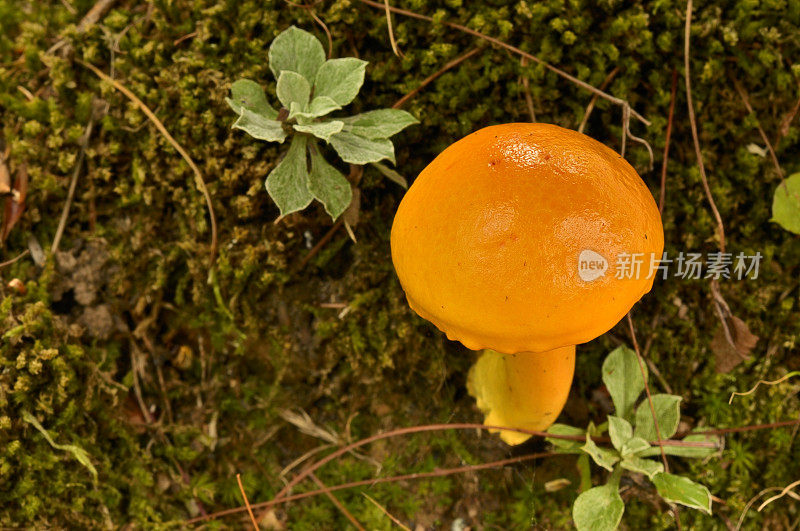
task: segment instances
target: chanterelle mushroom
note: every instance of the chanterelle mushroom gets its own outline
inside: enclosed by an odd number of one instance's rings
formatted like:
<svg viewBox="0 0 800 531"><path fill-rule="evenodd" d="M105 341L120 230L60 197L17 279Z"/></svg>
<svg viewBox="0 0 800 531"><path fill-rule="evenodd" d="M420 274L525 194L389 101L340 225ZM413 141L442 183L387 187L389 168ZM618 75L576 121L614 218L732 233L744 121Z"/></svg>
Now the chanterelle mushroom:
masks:
<svg viewBox="0 0 800 531"><path fill-rule="evenodd" d="M656 266L663 250L663 227L653 196L634 169L616 152L585 135L553 125L520 123L486 127L452 144L421 172L400 204L392 227L391 242L394 265L411 307L453 339L474 350L489 349L505 354L525 353L511 359L489 353L471 371L470 388L489 418L501 419L516 428L525 423L544 429L555 420L566 398L572 377L575 351L563 348L590 341L613 327L652 286ZM525 386L520 370L531 374L525 398L498 397L502 372L515 375L517 389ZM547 363L555 375L548 381L540 371ZM519 442L520 437L504 431L507 443ZM513 405L516 411L500 411Z"/></svg>

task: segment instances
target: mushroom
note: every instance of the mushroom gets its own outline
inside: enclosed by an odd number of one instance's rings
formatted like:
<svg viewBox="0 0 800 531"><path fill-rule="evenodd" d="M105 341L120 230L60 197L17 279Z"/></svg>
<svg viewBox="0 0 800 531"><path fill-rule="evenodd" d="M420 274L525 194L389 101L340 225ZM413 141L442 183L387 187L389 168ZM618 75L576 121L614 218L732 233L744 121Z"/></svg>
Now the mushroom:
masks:
<svg viewBox="0 0 800 531"><path fill-rule="evenodd" d="M616 152L585 135L550 124L513 123L486 127L450 145L419 174L400 204L391 231L392 260L411 309L471 350L486 350L470 371L467 387L486 416L486 424L542 430L554 423L566 400L574 371L575 345L587 342L610 330L652 286L663 247L663 228L654 198L635 170ZM519 444L529 436L504 430L500 437L510 444Z"/></svg>

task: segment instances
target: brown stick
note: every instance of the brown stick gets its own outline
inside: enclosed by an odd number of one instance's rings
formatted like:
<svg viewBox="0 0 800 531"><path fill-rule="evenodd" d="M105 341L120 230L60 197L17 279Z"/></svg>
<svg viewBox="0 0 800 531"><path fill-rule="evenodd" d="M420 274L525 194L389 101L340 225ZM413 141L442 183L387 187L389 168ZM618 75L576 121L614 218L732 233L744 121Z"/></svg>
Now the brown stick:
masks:
<svg viewBox="0 0 800 531"><path fill-rule="evenodd" d="M536 116L530 91L529 80L527 76L523 72L522 77L523 88L524 90L524 95L529 114L531 118L531 122L533 123L537 122ZM520 63L523 68L527 66L528 60L524 57L520 58Z"/></svg>
<svg viewBox="0 0 800 531"><path fill-rule="evenodd" d="M783 172L781 168L771 142L769 140L763 129L758 122L757 117L750 103L745 91L738 80L734 80L734 85L749 114L754 116L756 119L756 126L759 133L767 148L778 175L783 178Z"/></svg>
<svg viewBox="0 0 800 531"><path fill-rule="evenodd" d="M445 21L442 23L447 26L482 39L504 48L527 59L543 66L549 70L579 86L612 102L623 107L631 107L626 101L608 94L535 56L505 42L462 25ZM390 10L396 13L433 23L434 18L411 11L390 6ZM358 0L361 2L374 8L385 9L384 4L368 0ZM650 121L631 108L631 114L646 125L650 125Z"/></svg>
<svg viewBox="0 0 800 531"><path fill-rule="evenodd" d="M210 219L211 233L211 244L210 265L213 266L216 258L218 244L217 237L217 226L215 213L211 197L200 169L185 150L174 138L154 113L131 91L121 83L102 72L95 66L80 60L75 60L80 64L90 70L101 79L111 84L133 102L150 120L187 163L194 173L196 182L205 198Z"/></svg>
<svg viewBox="0 0 800 531"><path fill-rule="evenodd" d="M331 492L364 486L370 486L378 484L438 477L473 471L495 468L526 461L559 455L563 455L556 452L544 452L515 457L476 465L469 465L447 469L442 469L431 472L414 473L389 477L355 481L326 488ZM323 489L319 489L285 497L277 500L253 504L252 507L258 509L267 509L276 505L325 494ZM204 516L197 517L184 522L185 526L216 518L240 513L246 510L243 506L221 511Z"/></svg>
<svg viewBox="0 0 800 531"><path fill-rule="evenodd" d="M721 435L733 433L739 433L744 432L778 428L791 426L800 425L800 418L788 421L783 421L772 423L756 425L751 425L739 427L705 430L697 433L713 435Z"/></svg>
<svg viewBox="0 0 800 531"><path fill-rule="evenodd" d="M677 70L673 68L670 105L669 108L665 144L662 162L659 204L659 211L662 216L665 204L666 181L670 142L672 130L677 87L677 81L678 77Z"/></svg>
<svg viewBox="0 0 800 531"><path fill-rule="evenodd" d="M30 251L26 249L26 250L21 253L15 257L7 261L1 262L0 263L0 268L2 268L11 265L15 263L24 257L29 254Z"/></svg>
<svg viewBox="0 0 800 531"><path fill-rule="evenodd" d="M567 440L585 440L585 436L558 435L540 431L518 428L470 423L454 423L452 424L437 424L407 427L373 435L342 447L302 470L279 491L272 500L276 501L284 497L292 488L318 469L333 460L357 448L376 441L402 435L432 431L449 430L472 430L476 429L487 430L501 430L527 434L535 436ZM656 445L704 447L715 447L711 443L675 441L657 441L650 444ZM594 442L610 442L609 437L593 437Z"/></svg>
<svg viewBox="0 0 800 531"><path fill-rule="evenodd" d="M310 477L337 508L359 531L365 531L365 529L334 495L328 487L313 473L311 472Z"/></svg>
<svg viewBox="0 0 800 531"><path fill-rule="evenodd" d="M637 358L638 363L643 380L646 394L654 424L655 429L658 442L661 442L662 438L658 419L655 411L654 404L646 375L643 361L630 312L628 312L627 319L632 341ZM668 460L663 446L659 446L663 465L666 473L670 471ZM672 509L678 530L681 529L679 510L676 504Z"/></svg>
<svg viewBox="0 0 800 531"><path fill-rule="evenodd" d="M390 9L389 0L384 0L385 12L387 21L388 31L391 46L394 53L397 57L401 58L405 57L399 49L396 41L394 35Z"/></svg>
<svg viewBox="0 0 800 531"><path fill-rule="evenodd" d="M481 48L476 47L447 63L439 70L422 81L420 85L404 96L391 107L395 109L399 108L421 91L425 87L443 74L481 51Z"/></svg>
<svg viewBox="0 0 800 531"><path fill-rule="evenodd" d="M241 479L241 474L237 472L236 477L240 491L242 496L254 530L258 531L259 527L254 515Z"/></svg>
<svg viewBox="0 0 800 531"><path fill-rule="evenodd" d="M308 263L322 248L325 245L331 240L335 233L343 224L344 219L341 215L338 220L334 224L328 231L303 258L298 265L295 271L301 271Z"/></svg>
<svg viewBox="0 0 800 531"><path fill-rule="evenodd" d="M93 118L90 118L81 141L80 150L76 160L66 199L55 235L51 247L51 254L55 254L58 251L59 245L65 229L71 205L73 201L78 178L83 162L93 128Z"/></svg>
<svg viewBox="0 0 800 531"><path fill-rule="evenodd" d="M720 241L720 252L724 253L726 245L724 225L722 219L712 195L705 170L703 159L700 146L695 114L692 98L691 87L690 54L690 39L692 12L692 0L687 0L685 31L684 62L686 94L689 117L694 145L701 178L705 193L713 214L716 220Z"/></svg>
<svg viewBox="0 0 800 531"><path fill-rule="evenodd" d="M595 106L599 96L594 93L587 107L583 118L578 128L578 132L583 133L588 122L588 120ZM620 70L620 66L617 66L609 73L599 87L601 91L605 90Z"/></svg>

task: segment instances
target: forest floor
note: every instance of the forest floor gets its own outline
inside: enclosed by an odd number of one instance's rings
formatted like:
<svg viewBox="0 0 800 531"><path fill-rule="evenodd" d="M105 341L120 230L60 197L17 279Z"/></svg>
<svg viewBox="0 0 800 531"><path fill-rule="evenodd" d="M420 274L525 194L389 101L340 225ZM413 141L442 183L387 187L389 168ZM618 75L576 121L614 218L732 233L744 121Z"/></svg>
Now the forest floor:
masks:
<svg viewBox="0 0 800 531"><path fill-rule="evenodd" d="M227 509L270 500L300 468L329 449L390 429L438 423L474 423L483 420L464 384L475 354L452 342L409 309L392 267L388 233L404 189L370 167L364 170L355 241L316 204L281 220L263 185L284 147L261 142L230 128L235 116L224 102L233 81L246 77L260 82L274 103L275 85L266 60L270 41L292 24L314 33L336 57L356 56L368 61L365 86L349 112L389 107L408 95L402 106L421 121L394 137L398 171L410 180L450 143L485 125L534 119L584 131L617 151L621 149L623 108L511 50L445 24L456 23L508 43L629 104L651 124L631 119L631 133L648 141L655 154L628 138L625 155L662 204L667 253L719 251L720 232L703 185L688 114L684 59L685 2L641 1L390 2L433 20L393 13L391 30L401 56L393 54L385 10L359 0L323 1L304 6L287 1L225 0L0 0L0 181L24 196L5 196L0 263L24 255L0 271L0 526L75 528L176 526ZM783 176L800 171L800 6L797 2L728 0L695 6L691 27L690 70L698 136L709 187L724 226L727 251L764 257L756 280L721 279L718 290L736 317L759 342L732 363L708 279L661 279L631 313L642 352L660 374L652 388L682 396L681 432L700 426L725 428L798 419L797 381L790 380L728 403L729 394L798 370L800 241L770 220L773 194ZM293 529L345 529L349 514L368 530L392 528L390 514L412 528L566 529L580 480L574 456L558 456L496 468L425 479L376 484L335 492L343 510L322 494L257 512L265 524ZM717 499L712 516L682 509L682 522L694 530L734 527L748 502L763 489L786 486L800 478L798 430L791 426L726 435L724 449L703 461L670 457L670 468L707 486ZM439 430L378 441L332 461L316 473L323 485L480 464L548 449L540 438L511 449L495 436L473 430ZM607 334L578 348L575 382L560 422L582 427L603 422L609 407L599 368L611 349L633 343L625 320ZM673 516L648 483L626 478L624 529L674 529ZM743 528L794 529L800 517L797 501L788 496L744 515ZM207 201L194 173L166 136L125 92L99 77L91 65L139 98L199 166L216 219L212 228ZM250 518L245 511L214 518L209 526L242 527ZM674 106L668 160L663 159L671 102ZM294 492L318 489L307 479ZM596 485L606 472L594 468Z"/></svg>

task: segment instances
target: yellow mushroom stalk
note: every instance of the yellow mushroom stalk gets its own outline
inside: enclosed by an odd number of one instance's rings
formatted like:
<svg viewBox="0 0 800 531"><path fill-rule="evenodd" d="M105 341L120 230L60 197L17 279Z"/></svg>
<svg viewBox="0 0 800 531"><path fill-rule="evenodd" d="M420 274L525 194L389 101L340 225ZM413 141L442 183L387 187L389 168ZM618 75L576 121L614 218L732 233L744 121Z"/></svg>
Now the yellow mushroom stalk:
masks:
<svg viewBox="0 0 800 531"><path fill-rule="evenodd" d="M477 406L485 415L484 425L501 426L540 431L547 429L558 417L568 397L575 366L575 346L569 346L543 353L522 352L515 354L504 354L485 349L470 370L467 382L468 392L477 400ZM521 444L531 436L515 431L491 429L491 433L498 433L501 439L509 445Z"/></svg>
<svg viewBox="0 0 800 531"><path fill-rule="evenodd" d="M398 207L391 233L392 261L411 308L469 350L484 351L469 374L469 389L486 417L486 424L543 431L555 421L567 398L574 371L575 347L608 332L652 286L663 250L664 236L659 210L648 187L630 164L608 147L581 133L543 123L515 123L485 127L450 145L419 174ZM502 440L515 445L529 438L523 434L501 430Z"/></svg>

